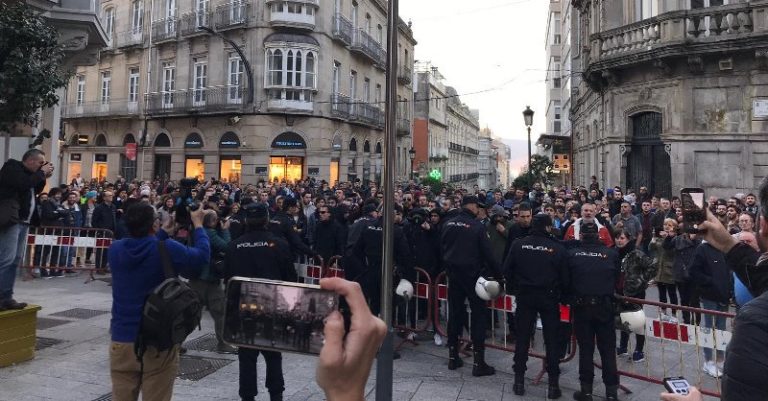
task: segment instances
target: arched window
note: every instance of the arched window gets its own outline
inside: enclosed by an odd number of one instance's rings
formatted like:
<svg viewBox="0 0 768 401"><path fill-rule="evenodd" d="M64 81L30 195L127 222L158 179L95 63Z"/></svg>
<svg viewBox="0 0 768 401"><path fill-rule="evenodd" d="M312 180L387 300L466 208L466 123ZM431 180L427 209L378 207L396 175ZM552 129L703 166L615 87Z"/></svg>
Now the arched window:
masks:
<svg viewBox="0 0 768 401"><path fill-rule="evenodd" d="M380 154L382 153L382 149L381 142L377 142L375 148L375 152L376 154Z"/></svg>
<svg viewBox="0 0 768 401"><path fill-rule="evenodd" d="M286 85L290 86L294 86L294 75L295 71L294 66L294 54L292 50L288 50L287 54L286 77Z"/></svg>
<svg viewBox="0 0 768 401"><path fill-rule="evenodd" d="M357 142L355 138L353 138L350 140L349 147L349 151L353 152L357 152Z"/></svg>
<svg viewBox="0 0 768 401"><path fill-rule="evenodd" d="M186 137L184 145L185 148L202 148L204 145L202 137L198 133L192 132Z"/></svg>
<svg viewBox="0 0 768 401"><path fill-rule="evenodd" d="M305 68L306 78L305 87L315 88L315 57L312 52L308 52L306 58L306 63Z"/></svg>
<svg viewBox="0 0 768 401"><path fill-rule="evenodd" d="M268 54L268 76L267 85L282 85L283 54L280 49L271 49Z"/></svg>
<svg viewBox="0 0 768 401"><path fill-rule="evenodd" d="M370 142L367 140L365 140L363 150L364 153L370 153Z"/></svg>
<svg viewBox="0 0 768 401"><path fill-rule="evenodd" d="M134 135L131 133L127 133L129 134L126 134L123 140L123 145L125 145L131 143L136 143L136 141Z"/></svg>
<svg viewBox="0 0 768 401"><path fill-rule="evenodd" d="M103 134L98 134L95 140L95 146L108 146L106 138L107 137Z"/></svg>
<svg viewBox="0 0 768 401"><path fill-rule="evenodd" d="M312 102L317 88L316 77L317 60L320 47L316 39L307 35L278 32L267 36L264 40L265 44L266 70L265 81L269 99L273 101L282 100L296 102ZM279 107L276 103L273 107Z"/></svg>
<svg viewBox="0 0 768 401"><path fill-rule="evenodd" d="M164 133L159 133L155 139L154 144L155 147L169 147L171 146L169 137Z"/></svg>

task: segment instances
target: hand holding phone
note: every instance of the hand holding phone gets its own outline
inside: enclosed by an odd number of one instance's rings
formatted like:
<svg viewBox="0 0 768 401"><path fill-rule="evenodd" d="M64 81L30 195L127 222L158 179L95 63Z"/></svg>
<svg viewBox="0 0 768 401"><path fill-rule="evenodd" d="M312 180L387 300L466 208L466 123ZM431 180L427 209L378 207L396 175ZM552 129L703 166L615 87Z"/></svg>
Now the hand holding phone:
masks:
<svg viewBox="0 0 768 401"><path fill-rule="evenodd" d="M683 376L679 376L677 377L668 377L663 379L664 385L668 392L673 394L682 395L684 396L689 394L691 386Z"/></svg>
<svg viewBox="0 0 768 401"><path fill-rule="evenodd" d="M706 219L706 209L704 200L705 198L704 190L700 188L683 188L681 191L681 198L683 217L683 221L686 227L686 231L693 233L699 233L699 227Z"/></svg>
<svg viewBox="0 0 768 401"><path fill-rule="evenodd" d="M690 386L687 394L682 394L669 392L660 394L660 399L663 401L703 401L703 397L700 391L696 387ZM667 379L664 379L665 387L667 383Z"/></svg>

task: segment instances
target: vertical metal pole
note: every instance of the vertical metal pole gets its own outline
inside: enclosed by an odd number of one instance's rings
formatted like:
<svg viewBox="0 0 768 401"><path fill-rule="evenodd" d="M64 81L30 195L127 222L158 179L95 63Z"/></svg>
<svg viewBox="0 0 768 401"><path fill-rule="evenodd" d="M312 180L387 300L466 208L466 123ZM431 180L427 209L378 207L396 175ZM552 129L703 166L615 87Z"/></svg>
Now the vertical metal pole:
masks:
<svg viewBox="0 0 768 401"><path fill-rule="evenodd" d="M376 386L376 401L387 401L392 400L393 386L393 342L392 319L392 284L394 228L394 173L395 169L397 86L396 76L397 68L397 46L399 13L398 8L398 0L389 0L387 17L387 57L386 80L384 148L383 185L384 200L383 217L383 265L381 271L381 316L389 329L377 359Z"/></svg>
<svg viewBox="0 0 768 401"><path fill-rule="evenodd" d="M531 149L531 127L529 126L527 127L528 139L528 173L527 171L529 190L531 189L533 185L532 178L532 168L531 164L532 160Z"/></svg>

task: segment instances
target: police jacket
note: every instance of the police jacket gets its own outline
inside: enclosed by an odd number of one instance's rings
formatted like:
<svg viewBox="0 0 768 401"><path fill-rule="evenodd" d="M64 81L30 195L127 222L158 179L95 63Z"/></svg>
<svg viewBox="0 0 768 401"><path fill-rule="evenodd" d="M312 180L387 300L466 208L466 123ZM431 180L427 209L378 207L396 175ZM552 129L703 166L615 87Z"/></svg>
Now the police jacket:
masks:
<svg viewBox="0 0 768 401"><path fill-rule="evenodd" d="M416 266L423 269L434 277L439 274L440 268L440 240L438 227L430 225L430 229L425 231L421 226L408 222L402 227L407 240L411 253L414 257L414 262Z"/></svg>
<svg viewBox="0 0 768 401"><path fill-rule="evenodd" d="M441 251L443 264L446 270L452 273L458 273L475 277L479 275L484 268L497 277L501 276L500 268L493 255L486 228L482 223L478 221L472 213L465 209L454 218L443 223L441 229Z"/></svg>
<svg viewBox="0 0 768 401"><path fill-rule="evenodd" d="M768 399L768 354L768 344L765 340L768 336L768 292L745 304L740 310L734 321L731 339L727 348L722 383L722 401L763 401Z"/></svg>
<svg viewBox="0 0 768 401"><path fill-rule="evenodd" d="M586 242L582 241L580 245L568 251L567 256L567 268L570 284L569 295L573 297L591 297L610 296L614 294L616 285L620 272L620 261L617 252L601 243L595 242Z"/></svg>
<svg viewBox="0 0 768 401"><path fill-rule="evenodd" d="M506 259L510 251L511 246L513 242L519 239L526 237L530 234L530 226L524 227L516 223L513 223L507 233L506 244L504 250L504 259Z"/></svg>
<svg viewBox="0 0 768 401"><path fill-rule="evenodd" d="M20 161L13 159L9 159L0 170L0 199L8 199L13 198L17 200L19 204L19 218L22 222L27 220L31 212L30 208L33 203L33 196L41 193L45 186L46 182L45 174L40 170L34 172L28 171Z"/></svg>
<svg viewBox="0 0 768 401"><path fill-rule="evenodd" d="M346 250L350 250L354 247L358 240L365 227L377 220L369 215L367 215L355 221L350 227L347 234L347 239Z"/></svg>
<svg viewBox="0 0 768 401"><path fill-rule="evenodd" d="M291 281L296 281L296 273L294 267L289 245L284 239L264 229L248 231L236 239L230 242L227 252L225 266L225 280L235 276Z"/></svg>
<svg viewBox="0 0 768 401"><path fill-rule="evenodd" d="M313 256L315 253L310 247L303 242L298 234L294 229L294 220L284 212L278 212L270 219L269 226L269 231L287 241L290 247L291 253L295 256L302 254Z"/></svg>
<svg viewBox="0 0 768 401"><path fill-rule="evenodd" d="M513 242L503 268L505 278L515 289L517 294L525 294L531 291L547 291L558 297L568 285L568 277L565 267L566 250L560 243L543 232L534 232L533 234Z"/></svg>
<svg viewBox="0 0 768 401"><path fill-rule="evenodd" d="M372 221L364 227L357 241L352 249L351 254L353 262L345 267L353 276L347 275L347 279L354 279L365 273L374 272L380 272L383 260L383 232L382 219L381 217ZM397 272L400 277L413 281L415 280L415 275L413 259L401 227L393 225L394 231L394 241L393 246L394 262L397 267Z"/></svg>

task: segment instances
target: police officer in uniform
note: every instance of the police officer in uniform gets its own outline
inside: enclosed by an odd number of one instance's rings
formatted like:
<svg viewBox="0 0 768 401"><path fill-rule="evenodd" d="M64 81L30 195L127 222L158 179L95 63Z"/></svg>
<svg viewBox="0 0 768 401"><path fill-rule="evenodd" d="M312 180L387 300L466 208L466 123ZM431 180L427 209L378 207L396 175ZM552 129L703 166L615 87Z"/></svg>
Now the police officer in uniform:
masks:
<svg viewBox="0 0 768 401"><path fill-rule="evenodd" d="M493 255L489 238L485 226L477 220L478 200L476 196L463 197L461 212L441 226L441 249L443 262L449 281L448 297L449 307L448 335L449 357L448 369L454 370L462 366L463 362L459 356L458 347L458 338L464 324L465 299L469 300L471 311L471 336L474 354L473 376L486 376L495 374L495 369L484 362L484 351L485 331L488 320L488 310L485 302L475 293L475 284L484 267L496 278L502 279L498 264Z"/></svg>
<svg viewBox="0 0 768 401"><path fill-rule="evenodd" d="M295 272L291 255L290 247L286 241L270 232L268 226L270 221L268 206L260 203L251 203L246 208L245 218L246 232L229 244L225 268L225 275L227 279L236 276L282 280L289 279ZM279 352L267 351L245 348L239 348L238 352L239 366L239 395L243 401L254 401L257 394L257 357L262 354L266 362L267 371L266 376L266 386L270 394L270 401L282 401L282 396L284 389L284 381L282 369L282 357Z"/></svg>
<svg viewBox="0 0 768 401"><path fill-rule="evenodd" d="M568 276L565 267L566 249L551 236L552 220L547 214L538 214L533 219L529 236L513 241L503 269L508 284L513 286L517 304L516 315L516 350L514 358L515 381L512 389L516 395L524 395L524 377L531 337L534 335L537 312L541 317L546 351L546 366L549 378L548 399L558 399L562 394L559 385L559 354L558 349L559 303L567 285Z"/></svg>
<svg viewBox="0 0 768 401"><path fill-rule="evenodd" d="M601 243L598 234L598 226L593 222L581 225L581 240L579 245L567 252L567 268L570 275L570 288L569 292L573 315L573 325L579 348L579 378L582 389L574 394L574 399L581 401L592 401L594 370L593 359L594 349L596 344L601 357L603 381L606 387L606 400L616 401L618 397L618 388L619 382L616 357L615 302L614 294L620 271L620 261L617 252Z"/></svg>

